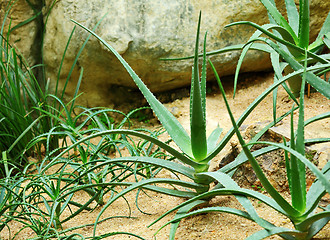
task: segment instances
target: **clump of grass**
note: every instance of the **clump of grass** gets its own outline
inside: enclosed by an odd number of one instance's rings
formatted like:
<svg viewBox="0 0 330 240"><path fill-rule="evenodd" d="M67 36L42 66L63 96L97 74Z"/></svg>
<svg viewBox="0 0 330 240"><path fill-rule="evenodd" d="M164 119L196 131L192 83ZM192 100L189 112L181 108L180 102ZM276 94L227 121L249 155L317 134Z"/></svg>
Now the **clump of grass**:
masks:
<svg viewBox="0 0 330 240"><path fill-rule="evenodd" d="M114 195L117 191L115 187L123 184L117 184L131 178L149 178L158 174L161 168L142 163L128 164L117 162L108 163L115 152L122 156L122 151L126 149L131 156L155 156L165 159L169 158L158 147L148 141L141 141L137 144L126 132L131 126L130 117L143 109L136 109L126 114L116 110L104 108L90 108L80 107L75 104L83 74L82 68L73 99L67 103L63 101L66 86L60 91L58 87L59 77L56 81L55 88L51 90L49 82L40 83L25 60L8 41L9 35L3 37L4 27L4 21L1 28L0 43L0 145L0 233L7 229L9 239L15 239L23 232L27 230L34 232L34 239L49 239L53 238L68 239L86 239L80 234L75 233L76 230L91 225L87 224L63 230L63 224L74 218L83 211L92 211L98 206L105 205L105 196ZM90 196L81 204L75 200L76 194L82 190ZM136 129L142 134L157 138L162 131L151 131L143 129ZM115 235L125 234L141 238L135 234L123 232L113 232L96 237L100 239ZM65 84L69 81L76 62L88 40L87 38L77 55ZM23 225L17 232L12 232L10 225L11 221ZM118 123L111 118L112 114L122 115L122 120ZM74 27L63 54L63 59L67 50L74 32ZM10 1L5 20L14 3ZM63 218L65 211L71 211L70 217ZM34 157L37 161L29 161L28 157ZM59 70L60 74L63 61L62 59Z"/></svg>

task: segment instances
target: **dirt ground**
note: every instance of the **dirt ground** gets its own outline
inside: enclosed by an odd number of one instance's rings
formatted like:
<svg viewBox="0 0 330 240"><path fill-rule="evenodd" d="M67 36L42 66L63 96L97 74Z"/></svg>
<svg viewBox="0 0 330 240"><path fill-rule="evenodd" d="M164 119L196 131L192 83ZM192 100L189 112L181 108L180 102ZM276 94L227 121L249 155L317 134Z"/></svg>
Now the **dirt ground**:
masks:
<svg viewBox="0 0 330 240"><path fill-rule="evenodd" d="M138 201L140 209L146 213L141 213L135 206L135 200L136 192L132 192L126 196L131 204L132 218L116 218L103 222L97 226L97 235L112 232L131 232L149 240L154 239L163 240L168 239L169 227L163 229L154 236L159 228L175 215L171 214L153 226L146 228L150 223L162 214L184 201L184 200L151 192L148 195L141 193ZM182 221L177 231L176 239L180 240L191 239L202 239L241 240L261 229L258 225L237 216L226 214L213 213L191 217ZM253 100L265 90L273 81L271 74L257 74L241 79L238 88L235 99L232 98L233 94L232 82L228 81L225 86L230 105L237 119ZM222 97L216 87L211 84L207 98L207 124L209 133L219 124L224 130L224 134L230 129L231 125ZM330 101L318 93L312 93L310 97L305 99L305 115L306 119L321 113L330 111ZM272 120L272 96L268 96L253 112L244 124L248 125L256 122L264 122ZM189 131L189 98L181 98L165 105L174 113L185 128ZM257 201L253 201L258 213L277 226L292 227L290 221L271 209ZM326 119L306 127L306 137L330 137L330 120ZM94 222L101 208L98 208L92 212L84 212L70 221L65 223L63 227L66 228ZM127 204L123 199L119 199L103 213L102 218L113 216L128 216ZM292 108L293 101L289 99L284 90L280 87L277 99L277 109L278 115L282 114ZM239 204L233 197L225 196L212 199L209 205L216 206L223 206L239 208ZM325 240L330 238L330 223L314 238ZM216 168L225 153L220 153L211 164L211 169ZM78 231L87 236L92 235L93 226L84 228ZM115 235L106 239L136 239L135 237L124 235ZM25 231L16 239L27 239L31 237L31 232ZM76 196L77 201L83 201L86 196L82 191L81 196ZM148 126L157 127L157 120L152 120ZM290 198L287 192L282 193L286 198ZM275 236L266 239L282 239ZM167 172L160 175L171 177ZM283 125L289 120L285 119ZM16 228L21 227L17 224Z"/></svg>

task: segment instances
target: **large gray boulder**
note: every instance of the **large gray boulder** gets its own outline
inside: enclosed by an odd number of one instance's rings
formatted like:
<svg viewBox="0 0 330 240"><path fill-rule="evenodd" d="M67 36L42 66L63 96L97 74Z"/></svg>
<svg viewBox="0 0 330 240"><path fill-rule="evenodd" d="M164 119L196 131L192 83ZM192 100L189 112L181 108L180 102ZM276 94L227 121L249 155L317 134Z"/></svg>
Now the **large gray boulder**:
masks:
<svg viewBox="0 0 330 240"><path fill-rule="evenodd" d="M180 57L193 55L199 11L202 11L201 37L208 30L207 43L207 51L214 50L226 46L246 41L254 30L247 27L224 29L225 25L238 20L249 20L264 24L268 20L264 9L257 0L247 1L226 1L208 0L204 1L170 0L109 0L105 1L95 0L83 0L77 1L63 0L58 2L52 12L48 21L44 49L45 62L48 67L47 71L52 80L56 75L67 40L75 24L69 21L73 19L87 27L92 29L103 16L107 14L95 32L118 51L153 92L157 92L182 87L190 84L192 61L160 61L159 58ZM83 105L107 105L107 101L120 96L114 95L113 85L125 86L135 88L135 84L122 66L115 58L99 41L92 37L79 58L78 63L73 75L73 79L78 79L80 67L84 67L84 76L81 90L85 93L81 100L85 101ZM65 78L74 59L88 34L85 30L78 27L74 35L65 59L65 66L60 77ZM235 52L212 58L221 75L228 75L234 72L239 53ZM267 69L271 66L267 55L255 52L247 57L247 62L243 67L242 71L258 71ZM67 88L74 92L75 81ZM208 77L212 78L213 74L209 71Z"/></svg>
<svg viewBox="0 0 330 240"><path fill-rule="evenodd" d="M57 80L59 66L70 35L75 24L69 20L75 20L92 30L100 19L105 16L95 32L110 44L120 53L152 91L158 92L190 85L192 60L180 61L160 61L159 58L168 58L188 56L193 54L196 31L199 11L202 11L201 39L207 30L207 52L234 44L245 42L254 31L252 27L242 26L223 29L226 24L241 20L247 20L262 24L268 21L267 14L261 3L257 0L206 0L202 1L180 0L77 0L62 0L56 2L47 19L44 43L44 62L47 67L47 75L53 84ZM136 87L129 75L113 55L92 36L79 58L67 88L67 96L71 97L75 91L76 83L82 68L84 72L81 90L84 94L78 102L86 106L109 106L118 98L127 98L127 91L121 91L123 96L115 93L118 85L127 89ZM63 86L75 58L88 35L86 31L77 26L66 54L60 76L60 86ZM315 38L330 8L330 1L315 0L311 1L312 31L311 38ZM239 53L234 52L212 57L212 61L216 66L220 75L229 75L234 73ZM270 66L269 56L256 52L251 52L243 65L242 72L268 70ZM29 39L36 39L36 29L32 24L28 35L20 36L21 32L17 31L13 38L21 38L23 53L31 53L31 44L36 44L36 40L31 43ZM44 21L47 11L55 0L45 0ZM16 18L25 19L24 13L18 12ZM213 74L209 69L208 74L209 79L213 78ZM17 4L26 4L25 0L19 0ZM285 6L280 1L277 6Z"/></svg>

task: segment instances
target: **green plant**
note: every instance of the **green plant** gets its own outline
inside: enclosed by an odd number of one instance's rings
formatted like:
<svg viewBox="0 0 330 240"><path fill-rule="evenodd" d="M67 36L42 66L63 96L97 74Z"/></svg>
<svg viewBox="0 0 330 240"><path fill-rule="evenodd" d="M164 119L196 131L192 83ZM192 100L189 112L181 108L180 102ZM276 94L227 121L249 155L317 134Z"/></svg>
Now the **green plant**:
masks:
<svg viewBox="0 0 330 240"><path fill-rule="evenodd" d="M122 181L131 176L140 176L146 178L158 172L161 168L153 168L146 165L140 169L133 164L125 164L115 163L105 166L99 163L109 159L108 154L115 149L120 153L121 149L126 147L132 155L153 154L158 155L158 149L154 149L146 143L142 143L138 147L131 142L129 138L122 133L104 134L95 142L84 141L74 146L73 153L69 153L64 157L59 157L49 165L48 161L88 135L96 134L111 129L120 130L126 123L130 124L129 117L139 109L126 114L110 109L77 107L75 103L82 77L83 69L78 80L75 95L68 104L63 101L65 89L78 58L88 39L88 37L77 55L61 93L58 87L59 76L56 82L55 89L49 89L49 82L43 83L39 81L32 70L41 66L29 67L25 60L9 43L10 32L33 20L33 18L25 21L12 28L9 25L8 36L3 36L5 20L2 24L0 39L0 71L1 77L0 84L0 171L0 234L5 229L9 231L8 239L14 239L23 231L28 229L35 233L34 239L86 239L81 234L69 233L92 224L88 224L63 230L62 225L73 218L84 210L91 211L97 206L104 204L104 196L108 193L112 196L115 192L116 181ZM80 203L76 202L74 198L78 191L84 191L90 195L86 202ZM118 124L112 121L108 114L115 113L123 115L122 121ZM125 234L141 238L135 234L122 232L114 232L95 237L101 239L112 235ZM22 224L22 228L12 234L9 222L16 222ZM63 60L72 36L75 31L74 27L63 54ZM10 1L6 12L5 21L14 2ZM26 160L31 156L37 157L39 161L35 163ZM72 211L69 217L63 218L64 211ZM157 137L160 133L149 132L144 134ZM58 77L63 63L62 59L59 69ZM74 116L75 110L79 110L79 114ZM96 206L91 207L92 202L97 202ZM47 171L54 172L48 175ZM45 150L40 150L43 145Z"/></svg>
<svg viewBox="0 0 330 240"><path fill-rule="evenodd" d="M328 204L325 208L318 205L324 195L330 191L330 165L328 162L321 171L305 157L305 144L307 141L304 137L304 129L306 125L319 120L330 117L330 113L325 113L304 121L304 90L305 84L302 84L301 90L299 110L299 116L297 132L294 132L293 117L294 107L291 112L291 139L289 144L285 142L281 144L270 142L254 142L246 143L241 135L230 108L223 88L219 77L214 67L212 66L215 73L229 113L234 128L244 152L255 172L263 187L271 197L264 195L259 192L241 188L232 180L226 175L217 178L222 188L216 187L210 191L200 195L181 204L169 212L183 208L195 201L209 197L232 194L240 198L244 196L253 198L269 206L291 220L296 229L291 229L275 226L271 223L257 215L255 211L251 209L252 205L241 203L244 209L243 211L224 207L210 207L204 208L180 215L171 220L170 223L179 221L183 218L201 213L216 212L225 212L237 215L248 219L255 222L263 228L246 239L262 239L274 235L278 235L284 239L311 239L328 223L330 216L330 209ZM284 149L286 153L286 165L287 175L291 197L291 204L271 185L255 158L254 153L251 153L249 146L256 144L265 144L279 148ZM316 175L316 179L307 193L306 186L305 167L307 167ZM312 139L311 142L329 142L330 138ZM302 83L305 83L306 72L306 60ZM207 176L215 176L215 173L202 173ZM316 211L317 207L320 211Z"/></svg>
<svg viewBox="0 0 330 240"><path fill-rule="evenodd" d="M325 46L329 46L330 30L330 12L328 15L316 39L313 43L309 44L309 23L310 19L309 12L309 0L299 0L299 13L294 0L285 0L286 12L288 17L288 21L284 18L278 10L273 0L259 0L267 8L270 23L260 26L254 23L247 21L236 22L228 25L226 27L237 25L248 25L257 29L246 44L242 45L230 46L224 49L211 53L213 54L221 52L236 50L242 50L242 52L236 69L235 80L235 89L239 71L242 63L249 49L269 52L275 73L275 81L281 79L283 72L288 73L296 70L303 69L302 61L308 56L308 64L313 65L321 63L329 63L330 58L329 54L322 54L322 50ZM329 92L330 87L328 83L318 77L329 71L329 67L326 67L307 73L306 81L318 91L328 98L330 98ZM301 76L296 76L288 80L292 92L295 97L299 97L301 81ZM289 89L283 84L284 88L290 93ZM263 33L267 37L262 37ZM274 95L277 95L275 90Z"/></svg>
<svg viewBox="0 0 330 240"><path fill-rule="evenodd" d="M269 200L263 202L271 206L276 210L287 216L294 225L295 230L282 229L277 227L266 228L250 237L252 239L261 239L267 236L277 234L281 236L285 239L310 239L324 227L329 220L330 214L330 210L329 206L320 209L324 210L318 213L314 211L318 206L320 200L325 193L330 191L330 164L328 164L320 171L314 164L309 161L305 155L305 144L304 129L307 124L330 116L330 113L319 115L305 122L304 119L304 98L305 80L307 76L307 58L305 59L304 70L300 93L299 117L297 130L296 134L294 131L293 116L293 109L291 115L291 139L288 147L285 141L281 144L266 142L264 143L282 148L286 153L286 167L292 204L290 205L273 187L262 172L260 167L248 148L241 135L235 122L229 106L226 100L226 105L237 135L245 153L263 186L280 208L272 204ZM306 184L305 167L308 167L315 175L317 179L307 193ZM224 98L226 99L224 91L219 78L217 78ZM315 139L315 141L330 141L330 138L324 139ZM262 144L262 142L257 142L252 144ZM290 157L287 155L289 151Z"/></svg>
<svg viewBox="0 0 330 240"><path fill-rule="evenodd" d="M85 134L112 128L116 127L111 122L103 123L99 118L95 117L99 114L104 116L108 112L121 112L107 109L103 110L80 108L83 112L74 117L74 111L78 108L75 103L77 97L83 74L83 68L81 68L80 75L77 83L76 90L72 99L69 103L64 103L64 96L66 88L77 61L89 38L88 36L76 57L65 82L63 89L59 90L59 81L65 55L69 47L75 28L72 31L66 45L58 71L57 79L53 80L55 83L55 88L50 88L49 80L46 82L43 74L36 76L34 71L37 67L39 72L44 72L45 65L30 67L26 61L22 56L17 54L17 50L9 44L10 34L12 31L32 21L42 13L36 11L36 15L24 21L13 27L9 24L7 36L4 36L4 27L9 14L16 1L9 1L1 28L0 37L0 71L1 77L0 84L0 152L6 152L8 165L11 168L15 168L15 172L11 171L14 174L23 169L28 162L27 157L32 156L41 159L43 145L47 154L55 154L59 146L59 140L69 136L71 139L78 138ZM88 132L82 129L89 121L98 128ZM48 15L56 1L52 1L45 20L47 23ZM4 166L0 165L0 177L4 175ZM128 120L127 115L118 127L121 127ZM28 1L27 1L32 8L36 7ZM107 150L111 148L111 144L108 144ZM77 124L81 120L84 124ZM85 122L83 118L88 118ZM42 80L39 76L43 76Z"/></svg>
<svg viewBox="0 0 330 240"><path fill-rule="evenodd" d="M1 190L0 195L1 202L0 207L1 218L0 227L0 232L7 227L9 234L8 239L14 239L23 231L28 229L35 233L34 239L68 238L77 239L85 239L82 235L75 233L69 234L82 227L92 226L94 224L86 224L79 226L66 229L62 229L62 224L70 220L83 211L90 211L94 209L90 205L93 201L99 197L102 193L107 191L107 183L102 183L96 182L88 184L88 183L81 185L79 180L89 173L87 169L81 176L76 176L70 169L69 165L70 159L62 159L57 166L63 164L60 170L52 174L40 174L36 173L30 174L27 170L23 175L18 174L13 177L9 177L0 181ZM74 198L78 191L91 189L102 186L102 192L101 190L82 203L78 203ZM15 222L19 223L23 226L11 236L10 228L8 222ZM134 234L122 232L112 232L101 236L97 236L97 239L102 239L108 236L120 234L127 234L141 238ZM66 217L62 216L65 211L70 211L70 215ZM124 218L130 216L120 216ZM102 220L105 221L112 217ZM78 237L80 238L72 238L74 236Z"/></svg>
<svg viewBox="0 0 330 240"><path fill-rule="evenodd" d="M137 182L121 182L115 183L128 187L112 197L105 205L99 214L95 223L94 230L94 234L100 217L103 213L113 202L127 193L135 189L146 189L174 196L191 199L178 211L176 220L173 222L170 233L170 239L174 239L174 236L179 223L178 219L185 214L198 205L207 203L212 196L208 195L211 183L214 181L222 182L215 188L230 187L238 189L237 184L232 181L227 173L232 174L238 165L243 163L248 160L243 153L232 163L226 166L216 173L207 172L210 160L219 153L232 137L235 131L234 127L220 140L221 128L217 127L207 139L205 129L206 125L205 112L206 82L206 34L204 41L203 61L201 75L201 79L199 74L198 59L199 32L200 20L199 18L194 59L194 64L192 73L190 103L191 108L190 119L191 121L190 127L191 133L190 137L178 121L174 117L154 96L122 57L108 44L92 31L80 24L74 21L78 25L93 35L109 49L119 60L126 69L146 99L165 129L181 152L163 142L139 132L127 130L117 130L101 132L87 137L77 142L73 147L91 138L105 134L121 133L142 138L162 148L170 155L180 161L180 163L174 162L153 157L123 157L104 161L102 164L125 163L138 163L159 166L177 175L179 179L155 178L143 178ZM299 70L276 82L263 93L251 104L237 121L237 125L240 126L246 118L259 103L270 93L290 77L300 74L303 70ZM246 197L237 195L236 197L242 205L249 209L247 213L256 218L258 217L250 202ZM285 115L274 121L253 138L253 141L257 141L266 130L282 119ZM179 188L171 189L154 185L160 183L185 187L185 191ZM254 157L273 150L277 147L270 147L254 152ZM189 179L189 181L179 178L182 175Z"/></svg>
<svg viewBox="0 0 330 240"><path fill-rule="evenodd" d="M42 117L40 113L33 111L33 107L42 107L43 104L44 94L30 71L25 72L25 65L20 65L22 60L16 53L14 48L9 47L8 43L5 44L0 46L0 71L1 77L0 84L0 137L0 152L6 151L10 162L16 164L17 166L24 165L24 163L17 162L19 157L25 151L25 147L33 137L43 131L42 127L46 125L41 125ZM35 149L25 152L27 155L31 155Z"/></svg>
<svg viewBox="0 0 330 240"><path fill-rule="evenodd" d="M32 21L41 14L39 13L34 16L12 27L10 21L6 37L4 34L5 23L9 18L9 14L16 1L9 1L6 10L3 22L2 23L0 33L0 73L1 77L0 84L0 152L6 152L11 167L15 167L16 172L11 172L14 174L23 169L28 162L27 157L31 156L40 157L42 146L46 144L40 139L32 144L31 140L41 134L51 131L58 123L58 120L49 116L60 110L63 104L64 87L61 97L52 99L51 94L53 92L49 87L49 82L45 82L45 78L40 78L34 73L36 69L43 69L44 65L30 67L25 59L21 55L16 53L19 51L10 45L10 35L12 31ZM47 147L54 149L58 147L58 139L61 137L54 135L47 143ZM3 167L1 165L0 170L1 170L0 177L4 176ZM53 94L58 95L57 87ZM55 0L49 10L54 6ZM71 37L68 42L69 45Z"/></svg>

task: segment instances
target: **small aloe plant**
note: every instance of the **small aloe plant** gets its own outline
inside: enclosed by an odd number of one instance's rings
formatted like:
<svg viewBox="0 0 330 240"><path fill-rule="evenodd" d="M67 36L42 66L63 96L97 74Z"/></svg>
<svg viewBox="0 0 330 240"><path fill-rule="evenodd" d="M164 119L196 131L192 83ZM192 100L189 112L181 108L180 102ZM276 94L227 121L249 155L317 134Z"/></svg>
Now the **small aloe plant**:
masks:
<svg viewBox="0 0 330 240"><path fill-rule="evenodd" d="M291 117L291 139L289 145L285 140L282 144L262 141L246 143L241 134L235 121L229 105L220 79L215 69L211 63L220 87L233 125L244 153L248 159L263 187L270 197L259 192L238 187L236 183L225 175L217 179L222 187L217 187L205 193L195 197L181 204L167 212L154 222L158 221L163 217L175 210L184 208L193 202L204 198L231 194L237 197L248 197L253 198L269 206L281 214L290 219L294 226L294 230L284 227L278 227L257 215L253 208L253 206L242 201L247 199L240 199L244 210L240 210L224 207L207 207L183 214L177 216L165 225L179 221L184 218L202 213L217 212L224 212L234 214L255 222L264 229L251 235L246 239L253 240L263 239L274 235L278 235L284 239L293 240L307 240L311 239L329 222L330 216L330 209L329 205L323 207L319 205L320 201L325 194L330 192L330 161L320 170L311 162L305 157L305 145L308 141L315 142L329 142L330 138L312 139L307 141L304 137L304 129L306 125L319 120L330 117L330 113L321 114L304 122L304 92L307 64L305 64L303 75L302 86L300 98L299 113L297 132L294 132L293 117ZM284 198L270 183L255 158L255 153L251 153L249 146L257 144L266 144L276 148L285 150L287 175L291 197L291 203ZM307 192L306 186L306 168L307 166L317 178ZM201 173L204 175L215 177L215 173ZM290 113L293 116L294 107ZM285 78L280 81L286 80Z"/></svg>
<svg viewBox="0 0 330 240"><path fill-rule="evenodd" d="M296 70L303 69L302 63L307 55L309 65L320 63L325 64L330 62L330 58L329 54L322 54L322 48L329 47L330 35L330 11L316 39L313 43L309 44L309 24L310 20L309 5L309 0L299 0L299 11L298 11L294 0L286 0L285 4L287 12L288 21L284 18L276 7L274 0L259 0L263 5L267 9L270 23L261 26L249 21L242 21L233 23L226 26L227 27L238 25L248 25L257 29L246 44L230 46L221 50L215 51L211 54L235 50L242 50L240 58L236 69L235 86L236 88L237 79L240 68L248 50L251 49L267 52L269 52L275 73L275 80L280 79L283 73L289 73ZM330 98L330 85L318 77L329 71L329 68L325 67L317 71L309 72L306 76L306 81L318 91L328 98ZM288 80L292 93L295 98L300 96L301 77L299 75ZM290 95L292 94L284 83L283 85ZM262 37L263 33L267 37Z"/></svg>
<svg viewBox="0 0 330 240"><path fill-rule="evenodd" d="M190 136L175 117L167 110L165 106L160 103L122 57L108 44L101 39L94 33L93 33L107 48L113 52L127 70L136 84L147 100L152 109L155 113L163 126L166 130L172 139L184 154L184 162L193 167L196 172L204 172L208 170L209 155L217 148L217 143L221 134L222 129L218 126L207 139L206 132L206 68L205 45L204 46L204 54L201 78L199 73L198 58L199 32L199 25L198 29L196 41L194 64L192 72L190 106L190 130L191 134ZM78 25L83 26L78 23Z"/></svg>

